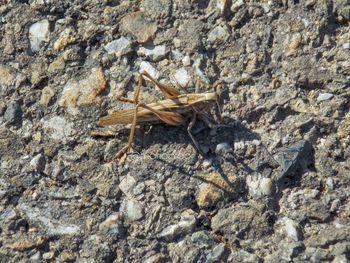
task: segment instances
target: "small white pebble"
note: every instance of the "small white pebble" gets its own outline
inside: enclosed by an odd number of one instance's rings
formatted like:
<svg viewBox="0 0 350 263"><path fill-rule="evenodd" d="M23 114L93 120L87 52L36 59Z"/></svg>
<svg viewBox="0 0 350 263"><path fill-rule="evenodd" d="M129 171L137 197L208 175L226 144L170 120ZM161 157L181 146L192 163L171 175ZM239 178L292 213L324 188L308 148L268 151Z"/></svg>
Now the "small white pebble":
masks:
<svg viewBox="0 0 350 263"><path fill-rule="evenodd" d="M208 169L210 166L211 168L212 162L213 161L209 159L205 159L204 161L203 159L202 166L204 169Z"/></svg>
<svg viewBox="0 0 350 263"><path fill-rule="evenodd" d="M331 99L334 95L330 93L320 93L317 98L317 100L318 102L327 100Z"/></svg>
<svg viewBox="0 0 350 263"><path fill-rule="evenodd" d="M273 181L269 178L262 178L260 181L260 189L262 194L267 195L271 195L273 192Z"/></svg>
<svg viewBox="0 0 350 263"><path fill-rule="evenodd" d="M183 87L187 87L188 84L190 80L190 77L186 69L185 68L181 68L177 70L176 70L175 74L175 78L178 84L182 86Z"/></svg>
<svg viewBox="0 0 350 263"><path fill-rule="evenodd" d="M189 56L187 55L185 56L184 56L182 60L182 64L185 66L190 66L191 64L191 60Z"/></svg>
<svg viewBox="0 0 350 263"><path fill-rule="evenodd" d="M232 151L232 150L229 144L227 143L221 143L217 145L216 148L215 153L218 154L225 154L231 151Z"/></svg>
<svg viewBox="0 0 350 263"><path fill-rule="evenodd" d="M343 48L346 49L350 49L350 42L347 42L343 44Z"/></svg>
<svg viewBox="0 0 350 263"><path fill-rule="evenodd" d="M285 224L285 229L287 233L287 234L292 240L297 241L300 239L300 238L297 227L294 221L288 218L285 218L284 222Z"/></svg>
<svg viewBox="0 0 350 263"><path fill-rule="evenodd" d="M139 72L141 73L146 72L150 74L150 76L156 79L159 79L160 75L159 71L154 67L153 66L152 64L146 61L142 61L140 65L140 69Z"/></svg>
<svg viewBox="0 0 350 263"><path fill-rule="evenodd" d="M107 44L104 48L107 52L108 54L112 54L114 53L118 56L122 55L125 51L131 47L131 41L124 37L121 37L121 38L114 40Z"/></svg>

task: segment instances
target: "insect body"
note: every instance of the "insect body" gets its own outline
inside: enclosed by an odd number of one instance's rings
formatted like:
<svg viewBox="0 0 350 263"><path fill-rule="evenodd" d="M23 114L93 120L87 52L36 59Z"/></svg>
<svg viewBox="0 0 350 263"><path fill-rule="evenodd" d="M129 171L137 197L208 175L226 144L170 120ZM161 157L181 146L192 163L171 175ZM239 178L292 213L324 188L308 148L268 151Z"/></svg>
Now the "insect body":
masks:
<svg viewBox="0 0 350 263"><path fill-rule="evenodd" d="M139 76L137 88L133 100L126 98L118 98L119 100L135 104L135 108L113 112L99 119L98 125L103 126L121 124L127 124L132 123L132 125L128 142L115 156L116 159L120 158L131 149L136 126L139 123L151 122L152 123L161 121L167 124L177 126L186 123L189 115L191 119L188 126L188 133L198 151L200 151L199 147L192 134L191 130L198 116L210 126L212 126L213 119L208 115L208 111L216 104L218 96L217 92L203 93L197 93L181 94L175 89L159 82L153 78L146 72L144 72ZM165 97L165 99L154 103L146 104L139 102L140 91L143 77L146 77L152 81L161 91Z"/></svg>

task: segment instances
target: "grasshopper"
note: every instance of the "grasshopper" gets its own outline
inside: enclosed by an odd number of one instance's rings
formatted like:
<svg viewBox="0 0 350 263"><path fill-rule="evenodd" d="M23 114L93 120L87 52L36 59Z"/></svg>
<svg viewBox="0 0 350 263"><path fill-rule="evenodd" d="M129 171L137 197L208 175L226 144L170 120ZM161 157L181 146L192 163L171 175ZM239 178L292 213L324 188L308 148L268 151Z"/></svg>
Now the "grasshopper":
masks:
<svg viewBox="0 0 350 263"><path fill-rule="evenodd" d="M128 153L133 147L133 141L135 130L137 124L161 122L171 125L178 126L187 123L188 117L190 118L187 130L190 137L193 142L196 149L201 152L197 142L191 132L197 118L203 120L209 127L226 126L214 123L214 118L208 114L210 109L216 104L220 113L220 109L218 103L218 89L220 83L214 85L214 92L204 93L198 93L198 85L195 93L180 94L179 91L172 87L161 83L155 79L146 72L144 72L139 75L136 89L133 100L125 97L118 97L118 100L135 104L135 108L117 111L100 118L98 122L98 126L103 126L121 124L132 124L128 141L126 145L117 152L114 158L119 159ZM145 78L149 79L164 95L165 99L157 102L146 104L139 101L142 83ZM221 120L221 112L220 117Z"/></svg>

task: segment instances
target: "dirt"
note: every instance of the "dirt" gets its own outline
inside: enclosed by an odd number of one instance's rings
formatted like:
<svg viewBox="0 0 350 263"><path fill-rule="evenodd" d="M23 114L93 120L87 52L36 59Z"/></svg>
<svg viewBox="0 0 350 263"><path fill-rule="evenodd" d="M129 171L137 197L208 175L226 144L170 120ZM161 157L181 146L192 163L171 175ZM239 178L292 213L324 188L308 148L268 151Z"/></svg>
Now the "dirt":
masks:
<svg viewBox="0 0 350 263"><path fill-rule="evenodd" d="M304 1L281 0L277 1L222 0L200 1L167 0L119 1L6 1L0 4L0 194L0 262L309 262L347 262L350 258L350 188L350 102L350 3L344 0ZM200 148L199 153L188 134L186 125L145 124L137 128L134 143L135 152L127 156L123 165L111 159L128 141L130 125L98 127L98 119L114 111L134 107L131 103L117 101L118 96L133 97L139 75L144 69L163 83L193 93L198 84L202 92L212 92L211 87L220 80L222 84L219 102L225 126L210 128L199 119L194 126L193 134ZM163 99L161 93L148 81L144 81L140 100L147 102Z"/></svg>

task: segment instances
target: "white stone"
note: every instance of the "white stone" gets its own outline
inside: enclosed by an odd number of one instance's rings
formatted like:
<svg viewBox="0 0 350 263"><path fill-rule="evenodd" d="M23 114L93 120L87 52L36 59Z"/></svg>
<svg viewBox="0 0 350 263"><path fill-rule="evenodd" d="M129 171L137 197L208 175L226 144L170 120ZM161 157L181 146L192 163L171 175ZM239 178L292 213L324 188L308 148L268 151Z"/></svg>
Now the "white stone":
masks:
<svg viewBox="0 0 350 263"><path fill-rule="evenodd" d="M291 239L295 241L299 241L300 237L299 232L296 225L294 221L288 218L284 218L285 230L287 234Z"/></svg>
<svg viewBox="0 0 350 263"><path fill-rule="evenodd" d="M163 238L169 241L173 240L178 233L179 231L179 227L176 223L175 225L171 225L165 228L160 232L158 236L159 238Z"/></svg>
<svg viewBox="0 0 350 263"><path fill-rule="evenodd" d="M187 56L184 56L182 60L182 64L185 66L190 66L191 65L191 61L190 56L186 55Z"/></svg>
<svg viewBox="0 0 350 263"><path fill-rule="evenodd" d="M48 236L53 236L74 235L79 234L81 230L80 226L73 224L68 224L70 223L65 224L64 220L56 220L47 210L43 211L38 208L33 207L23 203L16 207L22 212L26 214L30 221L33 221L33 224L38 224L42 230L46 232Z"/></svg>
<svg viewBox="0 0 350 263"><path fill-rule="evenodd" d="M343 48L346 49L350 49L350 42L347 42L343 44Z"/></svg>
<svg viewBox="0 0 350 263"><path fill-rule="evenodd" d="M177 70L176 69L175 75L176 76L174 76L178 84L183 87L187 87L188 84L190 80L190 77L186 69L185 68L181 68Z"/></svg>
<svg viewBox="0 0 350 263"><path fill-rule="evenodd" d="M30 165L35 171L42 172L45 168L46 161L44 156L41 152L40 154L38 154L30 161Z"/></svg>
<svg viewBox="0 0 350 263"><path fill-rule="evenodd" d="M119 56L126 54L130 49L131 45L131 41L123 36L107 44L104 48L108 53L109 54L115 53L118 57Z"/></svg>
<svg viewBox="0 0 350 263"><path fill-rule="evenodd" d="M140 55L143 55L151 58L151 59L156 61L161 59L165 57L167 53L167 49L165 45L160 45L156 46L148 46L140 47L137 53Z"/></svg>
<svg viewBox="0 0 350 263"><path fill-rule="evenodd" d="M226 41L229 37L230 35L228 29L219 25L220 26L215 27L212 31L209 32L207 40L212 43L218 40L222 41Z"/></svg>
<svg viewBox="0 0 350 263"><path fill-rule="evenodd" d="M186 234L192 232L196 224L196 217L190 212L192 211L184 211L181 216L181 219L177 224L171 225L165 228L161 232L158 236L159 238L163 238L169 241L171 241L177 236L181 234Z"/></svg>
<svg viewBox="0 0 350 263"><path fill-rule="evenodd" d="M31 46L32 51L39 51L40 49L40 44L41 44L48 41L49 27L49 21L46 19L44 19L31 25L29 29L29 38Z"/></svg>
<svg viewBox="0 0 350 263"><path fill-rule="evenodd" d="M171 56L173 60L178 60L176 61L183 59L184 55L178 50L176 49L171 51Z"/></svg>
<svg viewBox="0 0 350 263"><path fill-rule="evenodd" d="M128 174L125 178L122 179L119 185L120 190L127 196L130 197L132 196L133 189L137 182L136 181L132 176Z"/></svg>
<svg viewBox="0 0 350 263"><path fill-rule="evenodd" d="M225 154L232 151L232 149L228 143L221 143L217 145L215 151L216 154Z"/></svg>
<svg viewBox="0 0 350 263"><path fill-rule="evenodd" d="M260 181L259 186L262 194L265 195L271 195L273 192L273 181L269 178L262 178Z"/></svg>
<svg viewBox="0 0 350 263"><path fill-rule="evenodd" d="M274 189L273 187L274 185L272 179L268 178L260 177L262 176L249 175L246 180L246 183L248 187L249 191L249 192L252 196L257 197L267 196L272 194Z"/></svg>
<svg viewBox="0 0 350 263"><path fill-rule="evenodd" d="M245 4L244 1L245 0L239 0L235 1L233 4L232 2L231 11L235 13L239 8Z"/></svg>
<svg viewBox="0 0 350 263"><path fill-rule="evenodd" d="M49 130L48 134L52 139L59 140L66 140L72 135L73 131L73 124L70 122L66 121L66 119L62 117L58 116L55 116L51 118L43 121L43 128Z"/></svg>
<svg viewBox="0 0 350 263"><path fill-rule="evenodd" d="M330 93L320 93L317 98L317 100L318 102L327 100L331 99L334 95Z"/></svg>
<svg viewBox="0 0 350 263"><path fill-rule="evenodd" d="M212 166L212 160L210 159L205 159L204 161L203 159L202 166L204 169L207 169Z"/></svg>
<svg viewBox="0 0 350 263"><path fill-rule="evenodd" d="M122 202L121 206L121 210L124 214L128 220L132 221L136 221L141 219L143 217L144 213L144 209L141 203L136 200L132 199L126 199Z"/></svg>
<svg viewBox="0 0 350 263"><path fill-rule="evenodd" d="M159 71L150 63L146 61L142 61L140 65L140 67L139 72L141 73L146 72L152 77L156 79L159 79L160 75Z"/></svg>

